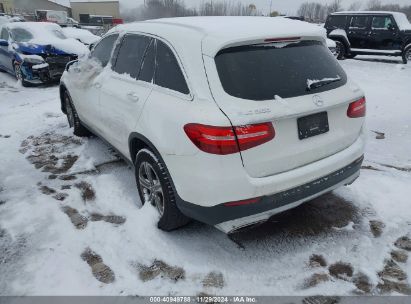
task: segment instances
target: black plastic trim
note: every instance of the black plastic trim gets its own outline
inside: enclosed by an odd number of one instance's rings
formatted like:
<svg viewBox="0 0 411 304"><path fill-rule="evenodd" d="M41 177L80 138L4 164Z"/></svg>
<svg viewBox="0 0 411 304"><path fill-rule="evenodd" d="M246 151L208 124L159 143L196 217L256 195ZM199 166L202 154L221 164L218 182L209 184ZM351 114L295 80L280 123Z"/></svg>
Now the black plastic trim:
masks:
<svg viewBox="0 0 411 304"><path fill-rule="evenodd" d="M177 205L181 211L187 216L210 225L216 225L228 221L265 212L271 210L279 208L311 196L328 189L340 183L350 177L354 175L360 170L364 157L362 156L350 164L327 175L310 182L297 187L280 192L269 196L265 196L257 203L247 205L233 206L227 206L221 204L211 207L204 207L184 201L178 196Z"/></svg>

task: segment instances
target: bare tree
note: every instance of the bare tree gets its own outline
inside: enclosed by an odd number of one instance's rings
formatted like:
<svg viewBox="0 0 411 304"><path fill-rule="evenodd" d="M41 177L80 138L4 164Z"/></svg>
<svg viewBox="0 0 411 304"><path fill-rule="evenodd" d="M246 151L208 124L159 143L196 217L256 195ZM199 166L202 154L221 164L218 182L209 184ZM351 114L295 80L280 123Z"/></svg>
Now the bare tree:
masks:
<svg viewBox="0 0 411 304"><path fill-rule="evenodd" d="M350 11L359 11L361 9L362 5L360 1L356 1L352 3L351 2L350 6L348 6L347 10Z"/></svg>
<svg viewBox="0 0 411 304"><path fill-rule="evenodd" d="M331 13L337 12L342 10L341 0L333 0L333 2L328 5L328 11L329 15Z"/></svg>

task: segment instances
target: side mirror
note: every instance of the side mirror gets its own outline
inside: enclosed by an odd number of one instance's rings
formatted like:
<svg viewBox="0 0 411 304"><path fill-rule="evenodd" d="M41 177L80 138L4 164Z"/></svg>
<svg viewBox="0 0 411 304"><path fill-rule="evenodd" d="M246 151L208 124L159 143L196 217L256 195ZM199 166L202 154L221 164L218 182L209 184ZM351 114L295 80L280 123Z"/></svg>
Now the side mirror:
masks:
<svg viewBox="0 0 411 304"><path fill-rule="evenodd" d="M388 27L388 28L390 31L394 31L396 29L394 25L393 24L389 24Z"/></svg>
<svg viewBox="0 0 411 304"><path fill-rule="evenodd" d="M72 65L78 62L78 60L74 60L69 62L66 64L66 66L65 70L68 71Z"/></svg>
<svg viewBox="0 0 411 304"><path fill-rule="evenodd" d="M94 47L96 45L93 43L88 46L88 47L91 52Z"/></svg>
<svg viewBox="0 0 411 304"><path fill-rule="evenodd" d="M9 42L7 40L1 39L0 40L0 46L4 46L5 47L9 46Z"/></svg>

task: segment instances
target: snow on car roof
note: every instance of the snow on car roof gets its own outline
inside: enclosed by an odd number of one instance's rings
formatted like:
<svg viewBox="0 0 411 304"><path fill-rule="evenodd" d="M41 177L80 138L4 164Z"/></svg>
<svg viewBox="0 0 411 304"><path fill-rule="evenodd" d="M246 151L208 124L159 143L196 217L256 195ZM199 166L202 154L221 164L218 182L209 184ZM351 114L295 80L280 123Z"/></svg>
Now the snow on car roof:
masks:
<svg viewBox="0 0 411 304"><path fill-rule="evenodd" d="M239 43L260 41L265 39L276 38L299 37L313 37L313 39L323 39L323 34L322 29L315 25L307 24L309 23L283 18L259 17L233 17L186 17L157 19L134 23L120 25L114 30L123 31L141 31L160 36L170 41L172 45L177 47L180 43L186 48L200 43L204 54L214 57L221 49L229 46L238 45Z"/></svg>
<svg viewBox="0 0 411 304"><path fill-rule="evenodd" d="M363 14L370 15L370 14L377 15L393 15L398 26L400 30L411 30L411 24L404 13L399 12L387 11L340 11L342 12L337 12L330 14L333 15L356 15L354 14L363 15Z"/></svg>

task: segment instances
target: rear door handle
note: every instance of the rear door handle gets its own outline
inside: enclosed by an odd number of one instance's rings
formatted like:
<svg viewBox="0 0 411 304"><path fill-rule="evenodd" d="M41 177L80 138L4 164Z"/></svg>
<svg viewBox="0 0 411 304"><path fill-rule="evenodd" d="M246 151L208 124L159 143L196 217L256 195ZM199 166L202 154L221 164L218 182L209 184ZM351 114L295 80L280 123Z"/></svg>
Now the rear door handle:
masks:
<svg viewBox="0 0 411 304"><path fill-rule="evenodd" d="M139 101L139 97L137 93L135 92L129 92L128 94L127 92L127 97L134 102L135 102Z"/></svg>

